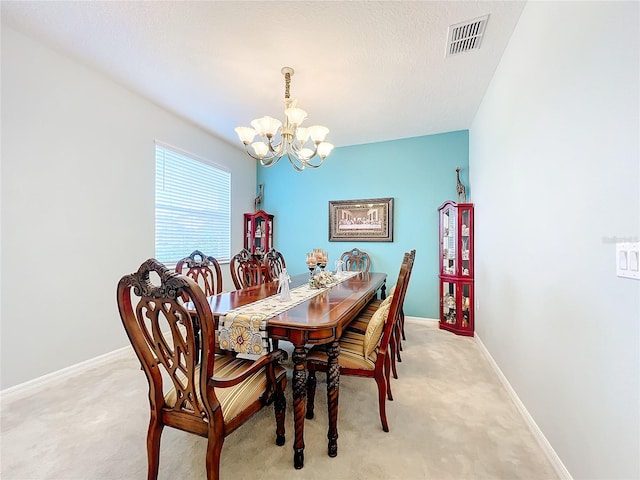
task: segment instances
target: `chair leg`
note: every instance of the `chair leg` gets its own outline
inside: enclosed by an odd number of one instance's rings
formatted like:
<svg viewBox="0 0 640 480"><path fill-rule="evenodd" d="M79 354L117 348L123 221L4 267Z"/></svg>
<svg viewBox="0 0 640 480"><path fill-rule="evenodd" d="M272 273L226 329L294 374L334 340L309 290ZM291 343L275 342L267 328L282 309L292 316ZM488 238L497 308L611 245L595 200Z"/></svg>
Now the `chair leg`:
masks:
<svg viewBox="0 0 640 480"><path fill-rule="evenodd" d="M307 394L306 417L308 419L314 419L314 404L316 388L316 374L315 370L309 370L307 380Z"/></svg>
<svg viewBox="0 0 640 480"><path fill-rule="evenodd" d="M152 416L149 424L147 438L148 471L148 480L156 480L158 475L160 447L160 440L164 425L156 418Z"/></svg>
<svg viewBox="0 0 640 480"><path fill-rule="evenodd" d="M216 433L212 427L210 427L208 435L208 440L206 454L206 470L207 480L219 480L220 476L220 472L219 472L221 452L224 441L224 436Z"/></svg>
<svg viewBox="0 0 640 480"><path fill-rule="evenodd" d="M375 377L376 382L378 387L378 394L379 406L380 418L382 425L383 431L389 432L386 414L386 397L385 399L386 382L385 378L380 375Z"/></svg>
<svg viewBox="0 0 640 480"><path fill-rule="evenodd" d="M274 407L276 422L276 445L281 446L285 444L285 429L284 422L285 424L286 401L284 391L284 387L286 383L286 377L281 382L277 382L275 396Z"/></svg>
<svg viewBox="0 0 640 480"><path fill-rule="evenodd" d="M401 321L401 326L402 336L402 340L406 340L404 325L404 319L405 321L404 314L404 313L401 309L401 317L400 315Z"/></svg>

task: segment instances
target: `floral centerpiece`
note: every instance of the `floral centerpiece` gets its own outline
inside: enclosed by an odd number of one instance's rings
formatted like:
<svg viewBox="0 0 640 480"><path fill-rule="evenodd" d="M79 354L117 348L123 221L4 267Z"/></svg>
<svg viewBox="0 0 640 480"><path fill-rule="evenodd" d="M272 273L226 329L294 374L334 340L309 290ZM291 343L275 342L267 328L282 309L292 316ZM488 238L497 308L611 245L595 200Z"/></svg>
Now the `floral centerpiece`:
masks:
<svg viewBox="0 0 640 480"><path fill-rule="evenodd" d="M312 276L309 282L310 287L318 289L327 287L338 280L334 273L330 271L320 271Z"/></svg>

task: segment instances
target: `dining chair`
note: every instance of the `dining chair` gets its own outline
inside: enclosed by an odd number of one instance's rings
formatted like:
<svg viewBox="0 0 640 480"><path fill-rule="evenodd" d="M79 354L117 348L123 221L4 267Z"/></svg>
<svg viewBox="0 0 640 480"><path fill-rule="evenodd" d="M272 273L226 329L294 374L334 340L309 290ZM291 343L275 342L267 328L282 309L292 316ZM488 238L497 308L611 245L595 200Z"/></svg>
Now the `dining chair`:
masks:
<svg viewBox="0 0 640 480"><path fill-rule="evenodd" d="M389 338L390 363L385 364L385 373L389 395L391 395L391 377L389 374L389 365L394 379L398 379L396 361L401 362L400 350L402 349L401 338L401 325L404 321L404 317L403 306L411 275L415 258L416 249L412 249L409 253L405 283L405 290L400 298L398 318L394 325L390 339ZM365 333L372 318L376 310L392 301L396 291L397 283L389 291L389 296L383 300L374 299L359 313L357 317L347 328L358 333Z"/></svg>
<svg viewBox="0 0 640 480"><path fill-rule="evenodd" d="M269 273L262 262L257 257L253 255L246 249L242 249L240 252L232 257L230 263L230 268L232 279L237 290L261 284L270 281Z"/></svg>
<svg viewBox="0 0 640 480"><path fill-rule="evenodd" d="M280 274L286 267L286 263L284 257L281 252L274 249L270 249L265 256L264 261L264 265L266 269L271 280L278 280Z"/></svg>
<svg viewBox="0 0 640 480"><path fill-rule="evenodd" d="M212 296L222 292L222 272L218 261L213 256L207 256L197 249L188 256L178 261L174 270L180 274L184 274L192 278L202 289L206 296Z"/></svg>
<svg viewBox="0 0 640 480"><path fill-rule="evenodd" d="M357 248L353 248L352 250L344 252L339 258L343 263L343 270L348 271L352 271L369 272L371 265L371 260L369 255L365 252Z"/></svg>
<svg viewBox="0 0 640 480"><path fill-rule="evenodd" d="M348 329L355 332L364 333L371 318L380 306L390 302L395 293L396 287L395 284L389 291L385 300L377 299L371 300L360 313L356 319L349 324ZM390 341L391 361L391 365L394 378L398 378L396 362L402 362L401 354L402 348L402 340L406 340L404 329L404 317L403 300L400 306L400 314ZM407 275L407 287L411 276L416 250L414 249L409 254L411 258Z"/></svg>
<svg viewBox="0 0 640 480"><path fill-rule="evenodd" d="M406 291L407 273L410 261L410 254L406 253L403 260L396 285L396 292L393 296L391 302L380 306L369 322L365 333L345 331L339 341L340 347L337 361L341 375L373 378L377 385L380 418L384 432L389 432L388 422L386 415L386 398L393 400L390 384L388 380L390 361L389 342L392 335L394 326L399 316L399 307ZM316 346L311 348L307 356L307 368L309 372L307 380L307 408L306 417L310 420L314 415L314 401L316 386L316 371L323 371L328 373L328 354L325 346Z"/></svg>
<svg viewBox="0 0 640 480"><path fill-rule="evenodd" d="M218 262L214 257L204 255L200 250L195 250L189 256L177 261L175 269L176 273L187 275L195 281L201 288L207 297L218 294L222 292L222 273L221 268ZM198 317L194 316L193 320L194 332L194 336L196 344L196 352L200 352L200 326ZM188 302L186 295L183 301Z"/></svg>
<svg viewBox="0 0 640 480"><path fill-rule="evenodd" d="M192 278L171 271L155 259L149 259L141 265L136 273L123 276L117 286L117 302L122 322L147 378L149 387L150 420L147 433L148 480L156 480L158 475L161 435L165 425L207 438L205 465L207 480L219 480L220 456L225 437L242 425L254 414L270 403L274 404L276 424L276 444L280 446L285 442L285 404L286 371L280 364L288 355L281 349L267 354L255 361L240 359L231 354L215 354L214 320L204 293ZM193 326L182 296L188 297L189 305L195 309L202 328L202 362L197 361Z"/></svg>

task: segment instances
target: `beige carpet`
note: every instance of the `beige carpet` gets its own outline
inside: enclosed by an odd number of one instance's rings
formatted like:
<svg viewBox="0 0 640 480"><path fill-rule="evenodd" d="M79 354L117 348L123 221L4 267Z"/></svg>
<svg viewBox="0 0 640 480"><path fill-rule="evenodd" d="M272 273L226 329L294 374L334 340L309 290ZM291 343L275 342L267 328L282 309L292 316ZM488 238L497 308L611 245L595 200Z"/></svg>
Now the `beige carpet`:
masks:
<svg viewBox="0 0 640 480"><path fill-rule="evenodd" d="M439 330L435 322L408 323L403 362L398 365L400 378L393 382L394 401L386 403L391 432L382 432L378 415L376 385L372 379L341 377L338 451L337 458L328 458L326 434L327 420L324 375L319 376L315 419L305 422L305 468L297 471L292 467L293 419L291 408L291 381L288 386L287 441L284 447L276 447L274 440L275 422L272 407L266 408L226 439L222 452L221 473L223 479L443 479L517 479L538 480L558 478L524 421L473 340ZM79 375L24 399L2 403L0 477L4 480L61 480L146 479L145 435L148 419L147 384L135 358L132 354L103 368ZM204 456L206 440L166 427L162 438L160 479L205 479Z"/></svg>

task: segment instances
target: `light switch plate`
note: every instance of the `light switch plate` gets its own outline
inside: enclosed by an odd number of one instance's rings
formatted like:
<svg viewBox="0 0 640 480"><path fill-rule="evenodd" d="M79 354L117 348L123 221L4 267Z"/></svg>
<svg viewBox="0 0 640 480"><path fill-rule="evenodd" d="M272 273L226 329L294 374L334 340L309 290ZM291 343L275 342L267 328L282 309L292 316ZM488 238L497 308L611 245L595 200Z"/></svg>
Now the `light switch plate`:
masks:
<svg viewBox="0 0 640 480"><path fill-rule="evenodd" d="M617 276L625 278L640 279L640 242L622 242L616 244L616 270Z"/></svg>

